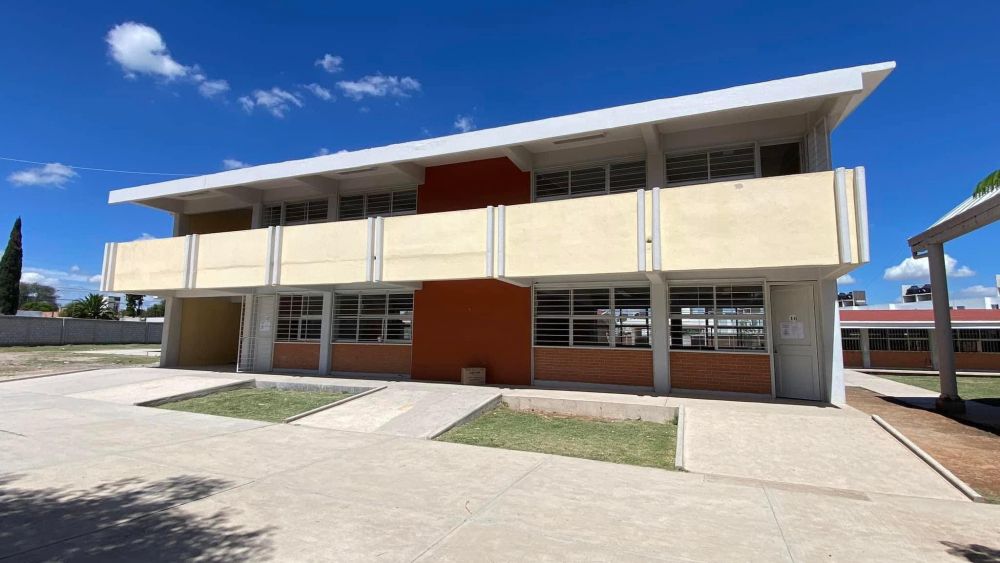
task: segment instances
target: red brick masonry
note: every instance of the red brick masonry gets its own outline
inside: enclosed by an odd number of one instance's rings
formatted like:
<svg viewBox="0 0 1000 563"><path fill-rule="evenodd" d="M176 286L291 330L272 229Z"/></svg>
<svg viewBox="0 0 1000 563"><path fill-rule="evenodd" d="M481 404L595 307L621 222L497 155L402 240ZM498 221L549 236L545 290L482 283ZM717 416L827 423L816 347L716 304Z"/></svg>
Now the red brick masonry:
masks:
<svg viewBox="0 0 1000 563"><path fill-rule="evenodd" d="M741 354L684 352L670 352L670 373L671 387L675 389L703 390L763 394L771 394L770 356L763 354Z"/></svg>
<svg viewBox="0 0 1000 563"><path fill-rule="evenodd" d="M642 349L549 348L536 347L534 351L534 371L536 380L541 380L653 387L652 351Z"/></svg>
<svg viewBox="0 0 1000 563"><path fill-rule="evenodd" d="M356 344L344 343L332 345L332 352L331 365L332 371L398 374L410 374L411 346L406 344Z"/></svg>
<svg viewBox="0 0 1000 563"><path fill-rule="evenodd" d="M274 344L272 365L274 369L317 370L319 365L319 355L320 347L319 343L289 343L279 342Z"/></svg>

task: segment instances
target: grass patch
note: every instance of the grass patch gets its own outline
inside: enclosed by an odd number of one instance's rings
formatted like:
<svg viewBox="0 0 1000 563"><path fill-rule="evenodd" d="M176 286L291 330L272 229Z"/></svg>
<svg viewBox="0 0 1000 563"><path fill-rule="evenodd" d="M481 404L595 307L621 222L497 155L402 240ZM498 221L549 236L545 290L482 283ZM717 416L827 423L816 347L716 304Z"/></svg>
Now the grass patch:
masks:
<svg viewBox="0 0 1000 563"><path fill-rule="evenodd" d="M514 411L504 406L500 406L471 422L453 429L439 437L440 441L544 453L641 466L674 469L677 426L673 423L662 424L645 421L611 421Z"/></svg>
<svg viewBox="0 0 1000 563"><path fill-rule="evenodd" d="M290 417L348 397L350 393L317 392L273 389L254 389L231 390L161 405L157 408L271 422L280 422Z"/></svg>
<svg viewBox="0 0 1000 563"><path fill-rule="evenodd" d="M959 395L963 398L969 400L975 400L989 404L1000 406L1000 377L957 376ZM940 380L938 376L912 375L881 375L877 376L894 381L919 387L940 393Z"/></svg>

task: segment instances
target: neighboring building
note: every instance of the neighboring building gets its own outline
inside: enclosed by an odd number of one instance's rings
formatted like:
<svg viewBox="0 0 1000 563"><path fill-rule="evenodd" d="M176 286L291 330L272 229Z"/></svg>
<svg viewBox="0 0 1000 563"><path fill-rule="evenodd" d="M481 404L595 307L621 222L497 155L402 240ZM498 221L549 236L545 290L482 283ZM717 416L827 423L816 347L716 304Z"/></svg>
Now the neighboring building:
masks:
<svg viewBox="0 0 1000 563"><path fill-rule="evenodd" d="M102 290L163 295L167 312L162 364L186 366L237 363L240 370L348 374L403 374L417 380L459 381L462 366L485 367L489 384L595 386L663 392L722 392L843 402L843 386L837 328L837 279L869 259L865 170L831 169L830 134L881 82L895 66L883 63L635 104L425 140L242 169L113 191L109 203L133 202L174 214L174 238L107 244Z"/></svg>
<svg viewBox="0 0 1000 563"><path fill-rule="evenodd" d="M838 294L838 305L841 307L861 307L867 305L866 292L858 290L847 292L842 292Z"/></svg>
<svg viewBox="0 0 1000 563"><path fill-rule="evenodd" d="M900 298L902 303L913 303L930 302L932 298L931 284L918 285L905 285L901 286L901 296Z"/></svg>

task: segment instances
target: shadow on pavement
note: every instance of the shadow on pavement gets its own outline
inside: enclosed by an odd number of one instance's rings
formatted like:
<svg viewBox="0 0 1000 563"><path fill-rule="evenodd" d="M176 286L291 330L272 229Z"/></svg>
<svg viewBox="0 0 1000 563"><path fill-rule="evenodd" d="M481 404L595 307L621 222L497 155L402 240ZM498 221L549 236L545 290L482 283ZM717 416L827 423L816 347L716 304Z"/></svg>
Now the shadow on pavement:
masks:
<svg viewBox="0 0 1000 563"><path fill-rule="evenodd" d="M967 561L977 563L993 563L1000 562L1000 549L992 548L977 544L962 544L945 541L940 542L947 547L950 555L963 558Z"/></svg>

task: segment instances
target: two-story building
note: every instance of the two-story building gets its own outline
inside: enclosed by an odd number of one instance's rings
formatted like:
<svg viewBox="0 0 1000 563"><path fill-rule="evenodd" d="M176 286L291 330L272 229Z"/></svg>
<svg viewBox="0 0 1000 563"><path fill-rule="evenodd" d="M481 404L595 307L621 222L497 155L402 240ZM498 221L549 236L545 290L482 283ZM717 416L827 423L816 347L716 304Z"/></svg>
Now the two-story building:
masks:
<svg viewBox="0 0 1000 563"><path fill-rule="evenodd" d="M830 134L894 69L893 62L844 69L623 106L406 143L235 170L112 191L109 203L136 203L174 214L173 238L107 244L102 289L167 297L162 362L165 367L236 364L241 371L292 371L317 374L403 374L415 380L457 381L462 367L485 367L489 384L596 387L663 392L696 391L841 402L843 398L836 279L869 259L865 169L831 169Z"/></svg>

